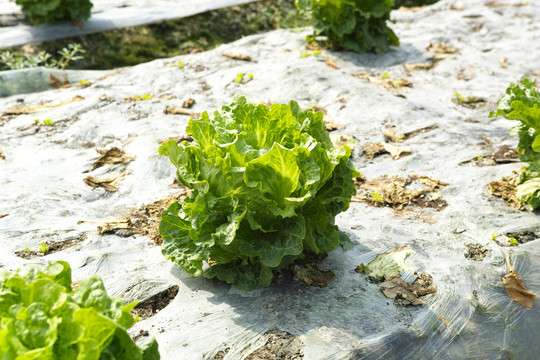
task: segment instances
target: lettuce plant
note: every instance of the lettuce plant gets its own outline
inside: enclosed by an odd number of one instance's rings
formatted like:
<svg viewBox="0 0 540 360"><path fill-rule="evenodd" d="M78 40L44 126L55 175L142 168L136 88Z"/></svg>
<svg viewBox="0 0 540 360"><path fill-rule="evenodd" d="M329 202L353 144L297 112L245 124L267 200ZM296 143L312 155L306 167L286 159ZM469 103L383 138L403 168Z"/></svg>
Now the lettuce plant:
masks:
<svg viewBox="0 0 540 360"><path fill-rule="evenodd" d="M33 24L42 24L64 19L81 21L89 18L91 14L91 9L93 5L90 0L15 0L16 4L20 5L24 14L28 17Z"/></svg>
<svg viewBox="0 0 540 360"><path fill-rule="evenodd" d="M130 314L136 303L126 305L121 298L110 298L107 294L100 278L95 275L83 280L74 291L71 287L71 270L67 262L59 262L50 263L46 268L33 267L25 274L7 271L0 273L0 358L7 360L13 359L28 360L76 359L95 360L102 359L149 360L160 359L155 339L142 349L135 344L126 331L135 322Z"/></svg>
<svg viewBox="0 0 540 360"><path fill-rule="evenodd" d="M393 31L386 25L390 17L390 13L394 6L394 0L295 0L297 8L303 13L310 14L313 20L314 35L325 35L333 45L361 53L372 51L379 53L388 51L390 45L399 46L399 40Z"/></svg>
<svg viewBox="0 0 540 360"><path fill-rule="evenodd" d="M245 97L236 97L229 106L223 106L221 113L216 111L211 118L205 111L199 120L190 119L186 132L194 138L192 143L184 142L177 144L173 139L161 145L159 153L168 157L177 170L177 178L184 185L192 189L191 195L183 200L182 204L175 202L162 215L159 232L163 238L162 253L192 275L219 279L233 284L241 289L253 289L269 286L273 275L272 270L286 267L309 251L319 254L332 251L339 245L346 248L350 242L334 223L335 216L348 208L350 197L356 193L353 177L358 175L349 159L351 152L347 146L340 148L334 147L325 128L322 113L300 108L294 100L287 104L259 105L247 101Z"/></svg>
<svg viewBox="0 0 540 360"><path fill-rule="evenodd" d="M510 85L506 91L506 94L497 102L498 108L496 112L491 112L489 116L492 117L501 115L510 120L518 120L520 123L509 130L513 134L519 136L518 151L521 161L529 163L529 166L522 170L517 188L517 197L524 204L530 205L532 209L540 208L540 97L539 92L535 85L536 80L525 78L521 84L515 83Z"/></svg>

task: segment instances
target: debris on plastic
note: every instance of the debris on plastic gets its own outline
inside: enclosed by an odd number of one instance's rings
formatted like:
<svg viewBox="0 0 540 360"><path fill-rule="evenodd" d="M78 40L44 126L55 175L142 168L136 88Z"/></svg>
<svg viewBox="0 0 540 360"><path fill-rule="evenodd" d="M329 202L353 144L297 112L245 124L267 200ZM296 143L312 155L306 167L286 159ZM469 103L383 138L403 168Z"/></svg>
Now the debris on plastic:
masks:
<svg viewBox="0 0 540 360"><path fill-rule="evenodd" d="M51 104L50 102L46 102L42 104L36 105L28 105L14 106L7 109L4 113L4 115L19 115L35 113L42 111L50 110L50 109L59 107L78 101L84 100L84 97L77 95L70 100L63 102L55 104Z"/></svg>
<svg viewBox="0 0 540 360"><path fill-rule="evenodd" d="M169 140L173 140L177 142L177 143L181 143L183 141L192 142L193 140L193 139L190 135L184 134L186 135L182 135L165 139L158 139L157 142L159 143L168 142Z"/></svg>
<svg viewBox="0 0 540 360"><path fill-rule="evenodd" d="M486 106L489 104L488 100L484 98L480 97L473 96L465 97L458 94L460 93L456 93L456 96L453 97L451 101L458 105L471 109L475 109Z"/></svg>
<svg viewBox="0 0 540 360"><path fill-rule="evenodd" d="M469 243L464 245L467 247L467 252L464 254L466 258L471 260L478 261L483 261L487 255L490 250L490 248L479 243Z"/></svg>
<svg viewBox="0 0 540 360"><path fill-rule="evenodd" d="M193 118L194 119L199 119L201 115L201 113L190 110L183 108L178 108L170 105L166 107L165 112L166 114L187 115Z"/></svg>
<svg viewBox="0 0 540 360"><path fill-rule="evenodd" d="M415 175L411 175L406 178L402 178L397 176L389 177L386 175L372 180L359 179L356 183L359 194L353 197L351 201L366 202L372 205L388 205L392 207L396 210L401 210L405 207L413 205L422 208L432 208L439 211L445 208L448 204L443 198L440 189L448 184L439 180L425 176ZM411 189L406 189L416 182L424 186ZM371 194L373 193L380 194L380 198L376 199Z"/></svg>
<svg viewBox="0 0 540 360"><path fill-rule="evenodd" d="M299 360L304 358L303 351L304 345L299 338L287 332L276 330L271 330L264 335L268 335L268 341L260 348L246 357L246 360L294 360L298 359Z"/></svg>
<svg viewBox="0 0 540 360"><path fill-rule="evenodd" d="M413 153L409 146L398 146L388 143L384 143L378 142L376 143L369 143L365 145L362 149L364 152L366 157L370 160L377 156L382 154L389 153L394 160L396 160L403 156Z"/></svg>
<svg viewBox="0 0 540 360"><path fill-rule="evenodd" d="M302 281L309 286L326 287L335 277L335 273L330 270L323 270L319 269L317 265L312 263L307 264L294 264L291 268L294 274L293 280L298 280Z"/></svg>
<svg viewBox="0 0 540 360"><path fill-rule="evenodd" d="M523 231L507 232L503 234L497 235L493 235L492 238L499 246L508 247L512 246L516 246L539 239L540 239L540 232L528 230Z"/></svg>
<svg viewBox="0 0 540 360"><path fill-rule="evenodd" d="M194 105L195 101L193 98L189 98L182 103L182 108L190 108Z"/></svg>
<svg viewBox="0 0 540 360"><path fill-rule="evenodd" d="M252 60L251 56L245 54L237 53L223 52L222 55L229 58L236 60L248 61L252 61Z"/></svg>
<svg viewBox="0 0 540 360"><path fill-rule="evenodd" d="M115 233L120 230L130 230L131 234L134 234L131 222L131 220L126 218L127 219L118 219L113 221L109 221L105 222L100 225L97 226L97 228L99 235L103 235L107 233Z"/></svg>
<svg viewBox="0 0 540 360"><path fill-rule="evenodd" d="M414 64L404 64L406 73L409 77L412 73L413 72L419 70L428 70L433 68L435 64L436 63L418 63Z"/></svg>
<svg viewBox="0 0 540 360"><path fill-rule="evenodd" d="M519 156L515 148L508 145L501 145L497 150L492 153L487 155L477 156L471 159L462 162L458 165L463 165L473 163L478 166L493 166L501 164L512 163L519 162Z"/></svg>
<svg viewBox="0 0 540 360"><path fill-rule="evenodd" d="M421 128L406 132L402 133L398 135L395 129L390 126L385 128L382 133L385 138L393 142L402 142L418 135L432 131L439 128L439 126L435 124L427 126Z"/></svg>
<svg viewBox="0 0 540 360"><path fill-rule="evenodd" d="M5 160L5 156L3 151L0 147L0 160Z"/></svg>
<svg viewBox="0 0 540 360"><path fill-rule="evenodd" d="M343 145L347 145L351 150L352 151L357 147L358 143L358 141L354 136L346 134L330 134L330 138L334 145L338 147L342 147Z"/></svg>
<svg viewBox="0 0 540 360"><path fill-rule="evenodd" d="M9 215L9 213L0 213L0 219L5 217Z"/></svg>
<svg viewBox="0 0 540 360"><path fill-rule="evenodd" d="M386 297L394 300L394 305L401 307L411 305L416 306L425 305L425 300L421 298L428 294L436 292L436 288L432 276L425 274L420 274L413 283L409 283L403 280L398 276L393 277L388 281L381 285L381 290Z"/></svg>
<svg viewBox="0 0 540 360"><path fill-rule="evenodd" d="M139 234L145 236L149 236L155 245L161 245L163 241L159 233L159 224L161 220L161 214L166 209L175 201L179 201L189 195L189 189L181 185L182 191L163 199L142 206L138 209L129 213L128 216L133 219L132 224L132 228Z"/></svg>
<svg viewBox="0 0 540 360"><path fill-rule="evenodd" d="M50 76L51 83L49 85L54 88L58 89L62 88L66 88L71 87L71 85L68 79L66 74L63 75L63 80L60 79L52 74L48 75Z"/></svg>
<svg viewBox="0 0 540 360"><path fill-rule="evenodd" d="M443 44L439 43L430 43L428 47L427 48L428 51L435 53L435 54L431 59L431 60L436 61L440 61L449 58L453 57L458 51L457 48Z"/></svg>
<svg viewBox="0 0 540 360"><path fill-rule="evenodd" d="M98 188L101 187L110 192L114 192L118 191L117 185L121 182L127 173L128 172L123 172L120 174L115 176L104 178L99 178L92 176L88 176L84 178L84 182L88 185L94 188Z"/></svg>
<svg viewBox="0 0 540 360"><path fill-rule="evenodd" d="M398 95L402 96L398 91L403 87L412 87L412 83L410 81L400 78L393 78L381 76L376 76L370 75L366 73L360 73L356 74L352 74L352 76L358 78L367 80L371 83L376 84L382 86L386 89L393 93L394 95Z"/></svg>
<svg viewBox="0 0 540 360"><path fill-rule="evenodd" d="M325 54L324 56L326 60L325 63L328 67L330 67L334 69L340 69L340 68L335 62L332 58Z"/></svg>
<svg viewBox="0 0 540 360"><path fill-rule="evenodd" d="M534 304L535 298L537 296L529 292L528 292L521 276L517 273L513 267L510 262L510 250L506 255L506 261L509 271L509 273L502 278L503 283L505 287L507 294L511 300L520 304L530 310Z"/></svg>
<svg viewBox="0 0 540 360"><path fill-rule="evenodd" d="M370 262L367 265L363 263L356 267L355 271L359 273L366 273L372 279L376 281L387 281L395 277L399 277L402 271L411 269L405 264L405 260L409 255L414 254L413 250L407 247L398 249L379 254Z"/></svg>
<svg viewBox="0 0 540 360"><path fill-rule="evenodd" d="M133 161L136 158L123 150L116 147L113 147L109 149L95 149L101 156L95 161L93 165L93 169L96 169L107 164L127 164Z"/></svg>
<svg viewBox="0 0 540 360"><path fill-rule="evenodd" d="M524 204L523 206L517 197L517 188L518 177L503 177L502 180L497 181L493 181L488 184L488 188L491 195L501 198L507 202L505 203L509 206L520 210L524 210Z"/></svg>

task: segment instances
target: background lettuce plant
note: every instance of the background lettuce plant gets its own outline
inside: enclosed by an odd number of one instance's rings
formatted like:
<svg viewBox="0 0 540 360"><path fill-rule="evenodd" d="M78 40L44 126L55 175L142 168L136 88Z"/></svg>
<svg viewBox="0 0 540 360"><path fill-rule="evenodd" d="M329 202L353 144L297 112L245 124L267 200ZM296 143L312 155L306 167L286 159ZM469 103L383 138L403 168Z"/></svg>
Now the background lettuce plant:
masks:
<svg viewBox="0 0 540 360"><path fill-rule="evenodd" d="M20 5L24 14L28 17L33 24L38 24L47 23L59 20L75 20L80 21L88 19L91 14L91 9L93 5L90 0L15 0L16 4Z"/></svg>
<svg viewBox="0 0 540 360"><path fill-rule="evenodd" d="M507 88L506 93L497 103L498 107L497 112L491 112L489 117L493 117L501 115L510 120L516 120L521 123L510 129L511 134L519 136L518 150L521 162L526 162L530 165L521 171L517 188L517 196L521 203L530 205L532 209L540 208L540 97L539 92L535 85L536 80L525 78L521 84L517 83L513 83Z"/></svg>
<svg viewBox="0 0 540 360"><path fill-rule="evenodd" d="M46 268L32 267L25 275L8 271L0 273L0 358L7 360L13 359L22 360L74 359L95 360L102 359L149 360L160 359L155 339L143 348L139 348L125 331L134 324L134 320L130 313L137 303L125 304L122 299L109 297L100 278L96 275L85 278L74 291L71 287L71 270L67 262L51 262Z"/></svg>
<svg viewBox="0 0 540 360"><path fill-rule="evenodd" d="M191 195L180 204L175 201L162 215L159 232L163 238L162 253L192 275L219 279L233 284L241 289L253 289L268 286L272 278L272 270L286 267L309 251L319 254L332 251L339 245L346 248L350 242L334 223L335 216L348 208L350 197L356 193L353 177L358 175L349 159L351 153L349 147L338 148L334 147L325 128L322 113L300 108L294 100L288 104L258 105L247 101L245 97L236 97L229 106L223 106L221 113L216 111L212 118L204 111L200 120L190 119L187 131L193 138L191 144L185 141L179 144L172 140L162 144L158 152L168 157L177 170L178 181L192 189Z"/></svg>
<svg viewBox="0 0 540 360"><path fill-rule="evenodd" d="M387 22L390 18L390 13L394 6L394 0L296 0L296 6L303 13L310 14L313 20L314 35L325 35L334 46L340 47L360 53L374 51L378 53L388 51L390 45L399 46L399 40L393 31L387 26Z"/></svg>

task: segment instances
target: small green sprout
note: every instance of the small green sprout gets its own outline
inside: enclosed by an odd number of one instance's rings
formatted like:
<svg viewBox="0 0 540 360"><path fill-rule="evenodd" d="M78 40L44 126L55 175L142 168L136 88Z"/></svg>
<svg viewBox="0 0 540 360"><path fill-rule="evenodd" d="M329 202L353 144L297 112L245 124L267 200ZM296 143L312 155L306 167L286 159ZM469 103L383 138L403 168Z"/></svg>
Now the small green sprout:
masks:
<svg viewBox="0 0 540 360"><path fill-rule="evenodd" d="M384 72L382 75L382 77L386 79L390 78L390 74L388 72Z"/></svg>
<svg viewBox="0 0 540 360"><path fill-rule="evenodd" d="M498 237L498 234L494 233L491 234L491 239L494 240Z"/></svg>
<svg viewBox="0 0 540 360"><path fill-rule="evenodd" d="M83 79L79 81L79 85L83 86L87 86L91 85L91 82L87 80Z"/></svg>
<svg viewBox="0 0 540 360"><path fill-rule="evenodd" d="M379 192L375 191L377 192L371 192L370 195L375 202L377 203L381 203L382 201L382 196Z"/></svg>
<svg viewBox="0 0 540 360"><path fill-rule="evenodd" d="M320 51L319 50L315 50L314 52L313 50L313 55L316 56L320 54Z"/></svg>
<svg viewBox="0 0 540 360"><path fill-rule="evenodd" d="M479 155L477 158L478 161L481 161L483 158L484 157Z"/></svg>
<svg viewBox="0 0 540 360"><path fill-rule="evenodd" d="M400 141L404 139L404 134L400 134L397 136L397 140Z"/></svg>
<svg viewBox="0 0 540 360"><path fill-rule="evenodd" d="M34 119L34 123L37 125L39 125L40 120L38 119Z"/></svg>
<svg viewBox="0 0 540 360"><path fill-rule="evenodd" d="M44 121L43 119L43 124L46 126L51 126L53 125L53 121L50 119L45 119Z"/></svg>
<svg viewBox="0 0 540 360"><path fill-rule="evenodd" d="M302 58L306 58L312 55L313 54L311 54L307 51L305 51L301 53L300 56Z"/></svg>
<svg viewBox="0 0 540 360"><path fill-rule="evenodd" d="M515 246L519 245L519 243L514 237L510 237L509 239L510 243L511 246Z"/></svg>
<svg viewBox="0 0 540 360"><path fill-rule="evenodd" d="M43 243L40 243L39 251L43 253L43 254L47 254L48 253L50 249L46 242L41 242Z"/></svg>
<svg viewBox="0 0 540 360"><path fill-rule="evenodd" d="M178 68L180 68L180 69L184 67L185 65L183 61L179 61L178 64Z"/></svg>
<svg viewBox="0 0 540 360"><path fill-rule="evenodd" d="M244 73L238 73L236 77L235 82L239 84L242 82L244 75Z"/></svg>
<svg viewBox="0 0 540 360"><path fill-rule="evenodd" d="M141 96L136 98L135 101L149 100L153 98L153 95L151 94L144 94Z"/></svg>
<svg viewBox="0 0 540 360"><path fill-rule="evenodd" d="M24 250L24 252L29 253L31 252L30 248L26 247Z"/></svg>
<svg viewBox="0 0 540 360"><path fill-rule="evenodd" d="M136 310L135 313L134 322L136 323L142 321L142 319L140 319L139 314Z"/></svg>
<svg viewBox="0 0 540 360"><path fill-rule="evenodd" d="M253 79L254 75L251 73L249 73L248 76L250 79Z"/></svg>

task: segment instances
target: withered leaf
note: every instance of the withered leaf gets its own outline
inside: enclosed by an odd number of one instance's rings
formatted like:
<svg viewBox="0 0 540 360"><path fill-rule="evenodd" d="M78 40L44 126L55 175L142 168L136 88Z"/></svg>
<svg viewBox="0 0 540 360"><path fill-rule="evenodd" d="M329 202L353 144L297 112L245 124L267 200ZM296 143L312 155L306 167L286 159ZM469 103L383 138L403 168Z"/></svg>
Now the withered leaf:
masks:
<svg viewBox="0 0 540 360"><path fill-rule="evenodd" d="M358 141L354 136L346 134L330 134L330 138L334 145L338 147L342 147L343 145L347 145L351 150L351 151L355 149L358 145Z"/></svg>
<svg viewBox="0 0 540 360"><path fill-rule="evenodd" d="M117 186L119 182L123 180L123 179L126 174L126 172L119 174L121 175L105 178L100 179L93 176L88 176L84 178L84 182L88 185L94 188L101 187L108 191L112 192L119 191Z"/></svg>
<svg viewBox="0 0 540 360"><path fill-rule="evenodd" d="M170 140L174 140L178 143L180 143L183 141L192 142L193 140L193 138L189 135L185 134L187 135L176 136L178 137L173 137L165 139L158 139L157 142L160 143L167 142Z"/></svg>
<svg viewBox="0 0 540 360"><path fill-rule="evenodd" d="M503 57L499 59L499 62L502 68L506 68L508 67L507 62L507 58Z"/></svg>
<svg viewBox="0 0 540 360"><path fill-rule="evenodd" d="M118 220L106 222L102 223L102 224L97 226L97 228L99 235L104 235L102 234L114 232L117 230L128 230L132 229L131 223L131 219L118 219Z"/></svg>
<svg viewBox="0 0 540 360"><path fill-rule="evenodd" d="M503 283L505 287L507 294L511 300L520 304L530 310L534 304L535 298L537 296L529 292L528 292L523 281L523 280L513 267L510 262L510 251L506 255L506 259L507 265L509 269L509 273L502 278Z"/></svg>
<svg viewBox="0 0 540 360"><path fill-rule="evenodd" d="M405 64L405 70L407 75L411 75L412 72L419 70L428 70L434 67L435 64L433 63L418 63L416 64Z"/></svg>
<svg viewBox="0 0 540 360"><path fill-rule="evenodd" d="M194 105L195 101L193 98L190 98L186 100L182 103L182 108L190 108Z"/></svg>
<svg viewBox="0 0 540 360"><path fill-rule="evenodd" d="M5 217L9 215L8 213L2 213L4 214L0 214L0 218L1 218Z"/></svg>
<svg viewBox="0 0 540 360"><path fill-rule="evenodd" d="M2 149L0 147L0 160L4 160L5 158L5 156Z"/></svg>
<svg viewBox="0 0 540 360"><path fill-rule="evenodd" d="M376 84L382 86L388 90L396 95L400 93L397 91L403 87L412 87L412 83L407 80L400 78L390 78L379 76L374 76L364 73L360 73L358 74L352 74L353 77L364 79L368 80L371 83Z"/></svg>
<svg viewBox="0 0 540 360"><path fill-rule="evenodd" d="M190 110L183 108L178 108L170 105L166 107L165 113L167 114L171 114L186 115L190 116L194 119L199 119L201 115L201 113Z"/></svg>
<svg viewBox="0 0 540 360"><path fill-rule="evenodd" d="M375 156L386 153L389 153L395 161L401 157L401 156L410 154L412 151L409 146L401 146L401 147L388 143L382 143L370 143L364 146L362 149L364 151L365 155L368 159L373 159Z"/></svg>
<svg viewBox="0 0 540 360"><path fill-rule="evenodd" d="M397 276L382 284L380 288L383 293L387 298L394 299L394 303L399 306L404 306L411 305L416 306L425 304L425 301L421 297L436 291L436 287L431 276L429 275L423 274L411 284L403 280Z"/></svg>
<svg viewBox="0 0 540 360"><path fill-rule="evenodd" d="M497 181L493 181L488 184L488 188L491 195L502 198L506 203L508 206L521 210L525 207L521 203L517 197L517 185L518 177L503 177L502 180Z"/></svg>
<svg viewBox="0 0 540 360"><path fill-rule="evenodd" d="M136 158L123 150L116 147L113 147L109 149L95 149L101 156L95 161L93 165L93 169L98 168L106 164L127 164L133 161Z"/></svg>
<svg viewBox="0 0 540 360"><path fill-rule="evenodd" d="M308 285L311 286L325 287L334 279L335 275L331 270L320 270L316 264L299 264L297 265L293 265L292 269L294 273L294 277L293 280L298 280L302 281Z"/></svg>
<svg viewBox="0 0 540 360"><path fill-rule="evenodd" d="M457 52L457 48L443 44L439 43L430 43L428 47L427 48L428 51L441 54L453 54Z"/></svg>
<svg viewBox="0 0 540 360"><path fill-rule="evenodd" d="M71 87L71 85L67 78L67 75L64 74L63 76L64 80L63 81L58 78L52 74L50 74L50 77L51 81L50 86L58 89L60 88L64 88Z"/></svg>
<svg viewBox="0 0 540 360"><path fill-rule="evenodd" d="M70 100L63 102L55 104L51 104L49 101L43 104L35 105L29 105L15 106L11 107L5 111L4 115L18 115L34 113L47 110L69 104L78 101L84 100L84 97L77 95Z"/></svg>
<svg viewBox="0 0 540 360"><path fill-rule="evenodd" d="M251 56L244 54L237 53L223 52L222 55L229 58L236 60L251 61L253 61L252 60Z"/></svg>
<svg viewBox="0 0 540 360"><path fill-rule="evenodd" d="M334 61L331 57L326 54L324 54L324 56L326 60L326 65L334 69L338 69L340 68Z"/></svg>

